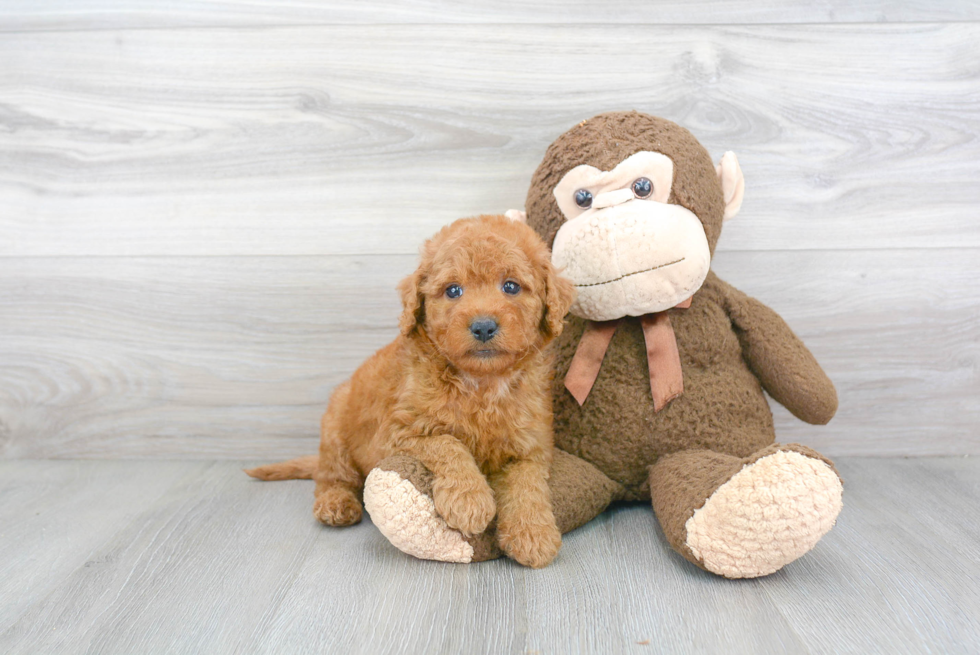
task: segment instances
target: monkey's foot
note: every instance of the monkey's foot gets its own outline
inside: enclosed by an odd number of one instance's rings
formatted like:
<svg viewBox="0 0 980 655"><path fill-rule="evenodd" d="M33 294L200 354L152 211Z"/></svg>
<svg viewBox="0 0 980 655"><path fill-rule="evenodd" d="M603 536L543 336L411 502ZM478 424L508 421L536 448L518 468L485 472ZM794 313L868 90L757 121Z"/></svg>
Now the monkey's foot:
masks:
<svg viewBox="0 0 980 655"><path fill-rule="evenodd" d="M481 534L469 537L449 527L436 510L432 495L433 476L419 461L407 455L395 455L384 460L366 476L364 491L364 505L373 522L387 539L401 551L418 558L448 562L467 563L500 557L502 553L496 545L494 524Z"/></svg>
<svg viewBox="0 0 980 655"><path fill-rule="evenodd" d="M753 578L773 573L812 549L821 537L832 528L842 507L842 483L835 470L821 459L805 455L789 446L761 457L743 467L710 495L703 505L686 522L686 546L703 567L712 572L731 578Z"/></svg>

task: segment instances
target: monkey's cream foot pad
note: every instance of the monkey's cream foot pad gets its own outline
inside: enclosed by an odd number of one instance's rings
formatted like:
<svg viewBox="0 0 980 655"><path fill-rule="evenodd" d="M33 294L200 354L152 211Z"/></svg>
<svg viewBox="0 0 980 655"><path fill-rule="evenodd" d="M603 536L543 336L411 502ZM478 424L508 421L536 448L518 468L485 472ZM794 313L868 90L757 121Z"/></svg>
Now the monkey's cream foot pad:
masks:
<svg viewBox="0 0 980 655"><path fill-rule="evenodd" d="M364 490L364 504L374 524L394 546L403 552L418 558L449 562L468 563L473 560L474 548L459 532L449 527L437 513L431 496L419 490L406 472L379 468L372 469L366 479Z"/></svg>
<svg viewBox="0 0 980 655"><path fill-rule="evenodd" d="M773 573L810 550L833 526L842 507L842 484L837 474L825 462L791 451L779 451L748 464L714 492L686 523L687 546L709 571L731 578L752 578Z"/></svg>

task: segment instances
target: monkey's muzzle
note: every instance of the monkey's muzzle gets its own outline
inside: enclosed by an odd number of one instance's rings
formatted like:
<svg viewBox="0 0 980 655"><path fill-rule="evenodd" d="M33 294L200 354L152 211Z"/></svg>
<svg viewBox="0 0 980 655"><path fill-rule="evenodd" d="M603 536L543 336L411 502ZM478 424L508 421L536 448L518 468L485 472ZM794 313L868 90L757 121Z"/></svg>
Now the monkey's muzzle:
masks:
<svg viewBox="0 0 980 655"><path fill-rule="evenodd" d="M633 200L586 211L563 225L554 239L552 260L555 265L564 268L563 274L574 282L578 293L570 311L574 315L594 321L612 320L626 316L639 316L668 309L692 296L703 283L710 265L710 251L701 221L690 211L678 205L655 202Z"/></svg>

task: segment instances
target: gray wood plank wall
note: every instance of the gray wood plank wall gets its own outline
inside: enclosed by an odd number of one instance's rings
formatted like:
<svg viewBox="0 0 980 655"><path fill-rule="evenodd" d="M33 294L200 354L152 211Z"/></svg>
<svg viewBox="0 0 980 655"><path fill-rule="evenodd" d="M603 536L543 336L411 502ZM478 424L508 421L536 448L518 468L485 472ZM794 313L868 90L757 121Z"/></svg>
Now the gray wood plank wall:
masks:
<svg viewBox="0 0 980 655"><path fill-rule="evenodd" d="M656 2L629 0L533 0L488 0L468 3L450 0L331 0L327 2L311 0L228 2L224 0L170 0L165 3L141 3L129 0L5 0L0 5L3 28L10 30L47 29L99 29L129 27L181 27L222 26L228 27L311 24L443 23L548 24L706 24L863 23L929 21L963 21L980 19L980 6L970 0L945 0L940 3L929 0L823 0L814 3L797 0L769 0L760 3L749 0L661 0Z"/></svg>
<svg viewBox="0 0 980 655"><path fill-rule="evenodd" d="M805 426L774 407L781 438L803 441L831 454L980 454L980 21L977 3L873 2L679 3L455 3L173 2L161 7L116 1L0 2L0 457L278 457L312 451L318 418L332 387L393 336L398 304L393 285L413 267L418 243L452 218L522 206L529 179L547 144L569 126L602 110L634 108L670 118L692 129L717 159L727 148L738 152L748 186L742 213L725 227L714 266L720 275L779 310L819 357L840 389L841 411L827 427Z"/></svg>

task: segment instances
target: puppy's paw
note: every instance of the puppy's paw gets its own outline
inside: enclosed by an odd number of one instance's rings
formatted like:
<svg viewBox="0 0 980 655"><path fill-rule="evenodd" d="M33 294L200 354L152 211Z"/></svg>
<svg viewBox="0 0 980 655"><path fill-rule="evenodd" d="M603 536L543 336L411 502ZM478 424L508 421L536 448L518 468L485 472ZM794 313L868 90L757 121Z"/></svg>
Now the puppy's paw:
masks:
<svg viewBox="0 0 980 655"><path fill-rule="evenodd" d="M450 527L459 531L468 537L483 533L496 514L496 506L492 491L485 479L480 476L472 480L458 479L450 481L437 479L433 487L433 498L436 509Z"/></svg>
<svg viewBox="0 0 980 655"><path fill-rule="evenodd" d="M360 522L362 515L362 505L351 490L343 488L329 488L315 497L313 514L320 522L330 526L349 526Z"/></svg>
<svg viewBox="0 0 980 655"><path fill-rule="evenodd" d="M553 521L549 523L537 523L522 521L498 523L498 541L501 548L508 556L523 565L533 568L542 568L551 563L559 551L562 542L560 533Z"/></svg>

